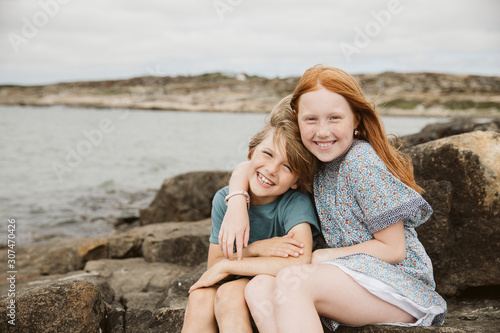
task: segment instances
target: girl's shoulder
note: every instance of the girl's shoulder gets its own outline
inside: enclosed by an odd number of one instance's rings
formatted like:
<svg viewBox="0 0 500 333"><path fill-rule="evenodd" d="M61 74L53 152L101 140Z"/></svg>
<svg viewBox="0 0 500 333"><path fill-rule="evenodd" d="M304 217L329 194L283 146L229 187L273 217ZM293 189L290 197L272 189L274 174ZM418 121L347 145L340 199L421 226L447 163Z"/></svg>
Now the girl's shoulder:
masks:
<svg viewBox="0 0 500 333"><path fill-rule="evenodd" d="M351 148L346 155L345 160L348 164L353 165L361 165L372 164L370 165L376 164L383 163L374 149L370 143L366 141L362 140L357 140L352 144Z"/></svg>

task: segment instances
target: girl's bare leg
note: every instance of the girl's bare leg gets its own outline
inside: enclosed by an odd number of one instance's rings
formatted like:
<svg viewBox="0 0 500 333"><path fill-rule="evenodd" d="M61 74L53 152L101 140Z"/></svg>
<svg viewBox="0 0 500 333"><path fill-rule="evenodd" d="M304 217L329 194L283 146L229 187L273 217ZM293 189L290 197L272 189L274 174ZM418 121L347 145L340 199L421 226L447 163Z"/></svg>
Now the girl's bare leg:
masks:
<svg viewBox="0 0 500 333"><path fill-rule="evenodd" d="M244 296L244 290L249 281L248 279L241 279L237 280L231 281L220 286L215 295L215 316L221 333L227 332L232 333L241 333L239 332L251 333L252 329L250 319L250 314Z"/></svg>
<svg viewBox="0 0 500 333"><path fill-rule="evenodd" d="M276 322L274 311L274 299L275 277L268 275L256 275L247 285L245 289L245 298L253 318L260 333L274 333L278 332Z"/></svg>
<svg viewBox="0 0 500 333"><path fill-rule="evenodd" d="M218 286L213 286L213 287L197 289L190 293L186 309L182 331L182 333L209 332L218 333L217 323L215 319L214 304L215 296Z"/></svg>
<svg viewBox="0 0 500 333"><path fill-rule="evenodd" d="M319 315L331 318L340 323L351 325L363 325L379 323L398 322L410 323L417 320L406 312L397 307L386 302L372 294L356 282L348 275L338 268L328 264L305 265L286 267L276 276L276 292L283 295L282 300L275 303L276 318L281 332L323 332Z"/></svg>

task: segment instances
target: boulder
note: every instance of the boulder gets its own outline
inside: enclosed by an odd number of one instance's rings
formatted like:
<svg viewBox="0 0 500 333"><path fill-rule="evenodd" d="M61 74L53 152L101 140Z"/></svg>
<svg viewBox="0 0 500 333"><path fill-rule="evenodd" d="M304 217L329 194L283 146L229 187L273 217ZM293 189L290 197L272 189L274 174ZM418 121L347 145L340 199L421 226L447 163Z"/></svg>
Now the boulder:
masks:
<svg viewBox="0 0 500 333"><path fill-rule="evenodd" d="M456 119L449 122L429 124L422 129L421 132L401 137L400 143L403 145L403 148L432 141L451 136L476 131L491 131L500 132L500 120L484 121L476 120L474 119L462 118L460 119Z"/></svg>
<svg viewBox="0 0 500 333"><path fill-rule="evenodd" d="M46 286L33 288L18 292L16 296L15 326L12 326L5 321L7 308L11 298L3 297L0 301L0 314L3 318L0 324L0 331L7 332L99 332L104 325L105 311L105 306L98 288L94 284L84 281L73 280L68 282L56 283Z"/></svg>
<svg viewBox="0 0 500 333"><path fill-rule="evenodd" d="M107 245L107 240L104 238L91 239L93 238L83 238L52 245L45 257L42 264L40 273L43 275L60 274L82 269L85 263L89 260L103 259L107 257L106 249Z"/></svg>
<svg viewBox="0 0 500 333"><path fill-rule="evenodd" d="M151 292L162 293L167 291L173 281L177 276L191 271L192 269L188 267L167 263L159 263L161 262L150 263L141 258L118 259L106 259L95 261L89 261L85 267L85 271L95 273L107 280L114 291L116 299L121 299L124 295L128 294L128 302L135 293L142 292ZM161 298L160 294L157 301Z"/></svg>
<svg viewBox="0 0 500 333"><path fill-rule="evenodd" d="M169 308L161 308L152 312L148 310L140 309L130 309L126 311L125 320L126 333L141 333L145 332L150 333L158 333L162 332L177 333L181 333L184 314L184 309L179 308L175 309Z"/></svg>
<svg viewBox="0 0 500 333"><path fill-rule="evenodd" d="M194 272L183 274L175 278L167 292L165 292L162 298L157 305L158 308L164 307L173 308L186 308L187 302L189 295L189 289L201 276L205 272L207 268L206 262L199 265Z"/></svg>
<svg viewBox="0 0 500 333"><path fill-rule="evenodd" d="M434 272L438 291L445 295L454 295L457 291L469 287L500 285L500 267L499 263L500 243L500 133L477 131L446 138L415 146L406 150L413 162L416 181L427 191L423 195L433 208L434 213L429 221L417 229L419 237L434 263Z"/></svg>
<svg viewBox="0 0 500 333"><path fill-rule="evenodd" d="M208 256L209 240L211 229L211 219L198 222L186 223L164 223L165 227L156 232L147 234L144 239L142 250L143 255L146 260L152 262L167 262L191 266L195 266L206 261Z"/></svg>
<svg viewBox="0 0 500 333"><path fill-rule="evenodd" d="M107 238L108 242L108 249L107 258L114 259L125 258L138 257L142 256L142 252L141 248L143 240L143 235L135 229L128 230L130 231L116 233L111 235Z"/></svg>
<svg viewBox="0 0 500 333"><path fill-rule="evenodd" d="M217 171L208 171L204 172L193 172L179 175L172 178L166 179L150 206L140 210L140 223L144 225L153 223L166 222L196 221L209 218L211 213L212 200L216 192L221 188L228 185L231 172Z"/></svg>

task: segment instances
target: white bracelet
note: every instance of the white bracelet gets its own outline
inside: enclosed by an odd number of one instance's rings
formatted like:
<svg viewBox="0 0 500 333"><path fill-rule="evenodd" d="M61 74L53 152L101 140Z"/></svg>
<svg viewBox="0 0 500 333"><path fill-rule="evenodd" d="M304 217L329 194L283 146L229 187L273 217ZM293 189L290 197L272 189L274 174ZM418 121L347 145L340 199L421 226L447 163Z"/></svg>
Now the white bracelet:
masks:
<svg viewBox="0 0 500 333"><path fill-rule="evenodd" d="M251 208L250 207L250 197L248 193L249 192L243 191L238 191L228 194L225 198L225 203L227 207L228 203L228 202L231 197L238 195L242 195L246 198L247 204L247 209Z"/></svg>

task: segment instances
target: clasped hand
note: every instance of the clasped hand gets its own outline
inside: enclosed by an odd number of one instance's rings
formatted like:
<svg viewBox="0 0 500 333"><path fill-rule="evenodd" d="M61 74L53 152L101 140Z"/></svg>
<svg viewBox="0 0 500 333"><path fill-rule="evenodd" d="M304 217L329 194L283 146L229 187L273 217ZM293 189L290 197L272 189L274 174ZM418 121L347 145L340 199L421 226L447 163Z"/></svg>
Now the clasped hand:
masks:
<svg viewBox="0 0 500 333"><path fill-rule="evenodd" d="M286 258L290 256L297 257L304 253L303 248L304 244L297 240L293 238L294 234L293 232L289 232L287 235L280 237L276 237L268 239L257 241L252 243L248 246L247 250L250 256L261 257L281 257Z"/></svg>
<svg viewBox="0 0 500 333"><path fill-rule="evenodd" d="M254 242L249 245L247 249L247 257L279 257L283 258L292 257L298 257L304 253L304 244L293 238L294 233L290 231L287 235L280 237L276 237ZM211 286L230 275L235 273L231 271L231 260L227 259L221 259L210 267L200 278L196 283L192 285L188 292L191 292L197 289Z"/></svg>

